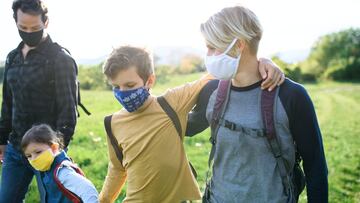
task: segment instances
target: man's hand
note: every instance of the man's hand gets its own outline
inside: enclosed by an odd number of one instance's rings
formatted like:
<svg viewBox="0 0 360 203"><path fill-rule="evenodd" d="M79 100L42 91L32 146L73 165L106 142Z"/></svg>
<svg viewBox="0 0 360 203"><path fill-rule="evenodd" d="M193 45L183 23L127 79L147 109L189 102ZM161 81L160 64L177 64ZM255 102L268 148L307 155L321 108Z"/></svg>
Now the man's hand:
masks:
<svg viewBox="0 0 360 203"><path fill-rule="evenodd" d="M263 89L267 89L270 91L274 89L277 86L281 85L285 80L285 76L284 74L277 65L273 63L270 59L264 58L260 58L259 61L259 71L264 81L262 82L261 87Z"/></svg>
<svg viewBox="0 0 360 203"><path fill-rule="evenodd" d="M3 163L4 156L6 148L6 145L0 145L0 162Z"/></svg>

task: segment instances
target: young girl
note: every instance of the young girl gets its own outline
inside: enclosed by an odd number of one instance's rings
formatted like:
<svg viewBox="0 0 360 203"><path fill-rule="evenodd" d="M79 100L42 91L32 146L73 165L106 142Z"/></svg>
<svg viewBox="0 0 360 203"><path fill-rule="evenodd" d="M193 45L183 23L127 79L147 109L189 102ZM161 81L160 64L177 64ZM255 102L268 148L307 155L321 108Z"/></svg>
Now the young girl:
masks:
<svg viewBox="0 0 360 203"><path fill-rule="evenodd" d="M84 177L80 169L75 165L72 162L63 149L63 144L61 136L58 132L54 132L51 127L45 124L34 126L26 132L22 140L21 145L23 152L34 169L40 172L41 182L46 190L46 202L53 203L83 202L88 203L98 202L98 193L92 183Z"/></svg>

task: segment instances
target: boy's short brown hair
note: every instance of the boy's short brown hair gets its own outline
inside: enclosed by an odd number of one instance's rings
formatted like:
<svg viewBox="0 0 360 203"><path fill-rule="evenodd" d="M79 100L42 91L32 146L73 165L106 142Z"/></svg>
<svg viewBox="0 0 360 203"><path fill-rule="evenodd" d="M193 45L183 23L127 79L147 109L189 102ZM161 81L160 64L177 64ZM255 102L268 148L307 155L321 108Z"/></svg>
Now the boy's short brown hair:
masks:
<svg viewBox="0 0 360 203"><path fill-rule="evenodd" d="M127 46L121 46L121 47L114 49L105 62L103 66L103 72L107 77L111 79L115 78L118 73L122 70L124 70L134 66L137 70L138 75L143 79L144 83L148 80L149 76L154 73L154 67L152 58L150 53L146 49L137 47Z"/></svg>

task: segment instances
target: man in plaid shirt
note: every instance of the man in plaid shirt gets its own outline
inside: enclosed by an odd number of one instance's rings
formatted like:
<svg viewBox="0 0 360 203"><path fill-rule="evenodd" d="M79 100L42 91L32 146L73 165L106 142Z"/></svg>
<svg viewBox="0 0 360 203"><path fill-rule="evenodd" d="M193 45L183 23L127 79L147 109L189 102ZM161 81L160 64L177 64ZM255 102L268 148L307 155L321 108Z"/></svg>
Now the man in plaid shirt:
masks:
<svg viewBox="0 0 360 203"><path fill-rule="evenodd" d="M28 189L30 183L34 174L38 175L33 170L26 159L20 151L20 142L25 132L35 124L42 123L48 124L53 128L62 132L65 145L68 146L75 129L77 115L76 106L77 87L76 76L76 65L73 59L58 45L52 42L51 38L45 31L48 25L47 9L42 0L15 0L12 7L14 14L14 18L22 41L17 48L10 52L6 61L4 76L1 114L0 123L0 159L2 163L2 173L0 191L0 203L13 203L22 202ZM38 186L43 185L38 182Z"/></svg>

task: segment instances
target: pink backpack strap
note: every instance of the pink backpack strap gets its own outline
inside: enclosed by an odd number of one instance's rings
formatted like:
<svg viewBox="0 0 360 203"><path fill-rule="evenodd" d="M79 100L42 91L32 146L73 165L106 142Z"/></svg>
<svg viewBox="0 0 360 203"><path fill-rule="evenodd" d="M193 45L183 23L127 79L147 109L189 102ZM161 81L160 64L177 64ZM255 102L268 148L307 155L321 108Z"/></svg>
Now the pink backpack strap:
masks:
<svg viewBox="0 0 360 203"><path fill-rule="evenodd" d="M64 186L58 178L57 176L59 169L65 164L62 164L65 162L58 164L55 168L53 175L55 182L59 189L68 199L74 203L81 203L83 202L80 197L79 197L75 194L69 190L64 187ZM82 170L75 164L68 160L66 165L67 165L74 169L76 173L81 174L79 175L85 176Z"/></svg>
<svg viewBox="0 0 360 203"><path fill-rule="evenodd" d="M206 186L203 198L203 202L207 202L205 201L208 200L210 193L210 184L208 180L210 176L212 168L211 165L215 154L216 148L216 143L217 135L219 128L219 123L223 116L225 112L226 108L229 98L231 87L231 80L220 80L218 85L216 98L213 109L212 117L210 125L211 129L211 134L210 141L212 145L208 161L208 170L206 174Z"/></svg>
<svg viewBox="0 0 360 203"><path fill-rule="evenodd" d="M217 134L219 127L219 122L220 120L223 116L225 112L226 106L229 98L231 86L231 80L220 80L218 85L216 98L215 103L213 109L212 117L210 125L211 129L211 134L210 141L212 144L212 146L208 162L209 167L210 167L213 157L215 153L215 146Z"/></svg>
<svg viewBox="0 0 360 203"><path fill-rule="evenodd" d="M279 88L276 88L272 91L263 90L261 94L261 111L265 134L267 138L271 151L275 157L282 181L285 191L286 195L290 195L293 197L291 181L290 177L287 171L290 171L289 167L285 161L283 157L281 147L278 140L276 132L275 123L275 118L274 114L276 111L276 104L275 100L276 100L278 94Z"/></svg>

